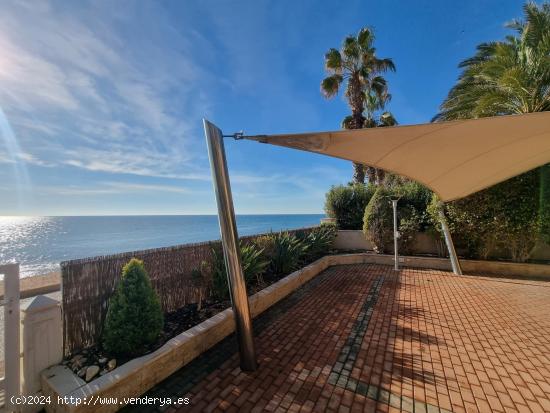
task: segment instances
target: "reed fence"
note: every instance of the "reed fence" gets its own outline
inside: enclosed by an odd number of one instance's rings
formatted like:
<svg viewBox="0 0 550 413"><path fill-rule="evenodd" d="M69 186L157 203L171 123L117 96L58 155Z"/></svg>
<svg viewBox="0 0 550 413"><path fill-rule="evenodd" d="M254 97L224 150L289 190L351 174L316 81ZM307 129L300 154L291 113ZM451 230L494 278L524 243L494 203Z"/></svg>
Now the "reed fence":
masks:
<svg viewBox="0 0 550 413"><path fill-rule="evenodd" d="M212 263L212 249L218 247L221 241L204 242L152 249L66 261L61 263L61 281L63 318L64 352L68 355L99 343L102 327L109 301L121 276L122 268L131 258L137 258L143 261L151 279L152 284L159 296L162 307L165 312L175 311L185 305L198 302L201 292L192 279L193 271L200 268L202 262ZM264 234L241 237L242 242L247 243ZM288 231L292 233L308 232L313 228L302 228Z"/></svg>

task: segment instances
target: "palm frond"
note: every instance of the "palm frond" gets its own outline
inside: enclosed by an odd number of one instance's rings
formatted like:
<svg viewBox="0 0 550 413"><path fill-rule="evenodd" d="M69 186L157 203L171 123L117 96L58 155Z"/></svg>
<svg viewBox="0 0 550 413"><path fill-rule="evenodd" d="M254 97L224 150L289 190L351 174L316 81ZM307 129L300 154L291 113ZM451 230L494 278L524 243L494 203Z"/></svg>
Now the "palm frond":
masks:
<svg viewBox="0 0 550 413"><path fill-rule="evenodd" d="M354 123L355 123L352 115L348 115L342 120L341 124L341 128L344 129L353 129L354 127Z"/></svg>
<svg viewBox="0 0 550 413"><path fill-rule="evenodd" d="M336 73L340 73L342 69L342 58L340 53L336 48L331 48L325 55L325 66L327 70L332 71Z"/></svg>
<svg viewBox="0 0 550 413"><path fill-rule="evenodd" d="M357 42L360 47L364 50L368 50L371 49L375 39L374 31L370 28L365 27L360 30L357 36Z"/></svg>
<svg viewBox="0 0 550 413"><path fill-rule="evenodd" d="M383 59L376 59L373 63L373 65L378 72L383 72L390 71L395 72L396 70L395 64L391 58L385 58Z"/></svg>
<svg viewBox="0 0 550 413"><path fill-rule="evenodd" d="M391 112L385 112L380 115L379 126L379 127L383 127L394 126L398 124L397 120L395 118Z"/></svg>
<svg viewBox="0 0 550 413"><path fill-rule="evenodd" d="M462 70L457 82L440 107L440 112L431 120L436 121L489 116L550 110L550 2L546 1L541 5L530 2L524 6L524 19L511 21L505 26L517 32L513 35L507 35L503 41L483 43L478 46L474 56L461 62L459 66Z"/></svg>
<svg viewBox="0 0 550 413"><path fill-rule="evenodd" d="M340 84L342 83L343 79L342 75L338 74L333 75L329 76L322 80L321 85L321 92L326 98L330 98L334 96L338 93Z"/></svg>
<svg viewBox="0 0 550 413"><path fill-rule="evenodd" d="M383 106L391 100L391 96L388 92L388 85L386 79L381 76L376 76L371 79L371 84L370 86L373 92L377 97Z"/></svg>
<svg viewBox="0 0 550 413"><path fill-rule="evenodd" d="M360 55L360 48L355 37L350 35L351 36L346 37L343 44L341 52L345 57L347 59L351 59L355 60L359 59Z"/></svg>

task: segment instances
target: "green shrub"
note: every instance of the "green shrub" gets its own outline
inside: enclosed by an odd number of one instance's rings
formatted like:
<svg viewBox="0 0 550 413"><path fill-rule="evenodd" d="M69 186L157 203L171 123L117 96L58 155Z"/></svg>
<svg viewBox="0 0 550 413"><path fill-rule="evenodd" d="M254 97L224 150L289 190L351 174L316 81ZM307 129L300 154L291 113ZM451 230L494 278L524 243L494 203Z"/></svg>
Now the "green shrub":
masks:
<svg viewBox="0 0 550 413"><path fill-rule="evenodd" d="M523 262L527 260L540 232L540 194L539 189L540 171L533 170L459 200L447 203L445 208L451 232L457 245L465 251L467 257L486 259L492 257L506 257L516 261ZM435 208L428 208L434 224L439 222ZM435 227L440 230L439 225Z"/></svg>
<svg viewBox="0 0 550 413"><path fill-rule="evenodd" d="M269 269L271 273L279 276L288 274L297 269L300 265L302 259L306 252L306 246L297 236L288 232L280 232L267 235L256 240L256 241L264 250L265 257L269 260Z"/></svg>
<svg viewBox="0 0 550 413"><path fill-rule="evenodd" d="M550 241L550 166L545 166L518 176L462 199L445 204L445 210L451 232L456 245L466 257L486 259L493 257L506 258L521 262L528 259L538 237ZM424 187L409 180L388 180L385 187L378 188L365 209L363 230L377 252L389 252L393 241L393 217L391 205L389 201L392 196L400 197L398 205L398 226L401 236L399 243L400 250L407 254L416 232L425 232L441 235L437 241L440 255L445 255L437 206L437 197Z"/></svg>
<svg viewBox="0 0 550 413"><path fill-rule="evenodd" d="M550 244L550 164L547 164L540 168L540 184L539 207L539 233L541 238L545 243Z"/></svg>
<svg viewBox="0 0 550 413"><path fill-rule="evenodd" d="M263 256L263 250L252 244L241 244L240 249L242 269L246 284L250 287L254 280L258 285L263 283L262 276L266 269L269 263ZM225 262L221 246L212 249L213 258L212 281L212 290L214 297L220 300L225 300L229 298L229 289Z"/></svg>
<svg viewBox="0 0 550 413"><path fill-rule="evenodd" d="M486 230L492 218L483 207L484 201L478 196L475 200L471 200L473 209L469 209L462 206L456 201L444 205L444 209L450 231L452 235L455 246L459 249L463 251L466 257L475 258L482 258L483 253L481 249L481 245L485 244L486 248L491 243L488 238L484 243L483 238L491 234ZM435 232L444 240L439 215L439 198L434 194L432 200L427 209L432 221Z"/></svg>
<svg viewBox="0 0 550 413"><path fill-rule="evenodd" d="M103 336L103 344L106 350L118 355L134 356L145 350L147 345L154 343L163 327L163 314L158 297L153 288L142 261L133 258L123 268L122 276L110 301L104 325Z"/></svg>
<svg viewBox="0 0 550 413"><path fill-rule="evenodd" d="M381 253L388 253L393 245L393 212L391 199L395 197L399 198L397 210L398 224L398 230L401 235L399 239L399 250L408 254L416 233L427 230L430 226L430 222L426 209L431 197L431 191L416 182L406 181L397 183L389 187L379 187L374 194L365 210L363 230L366 236L371 242L376 252Z"/></svg>
<svg viewBox="0 0 550 413"><path fill-rule="evenodd" d="M335 219L338 228L346 230L357 230L362 228L363 218L365 209L376 189L376 185L353 184L355 185L347 185L333 186L326 195L325 206L325 211L328 216Z"/></svg>

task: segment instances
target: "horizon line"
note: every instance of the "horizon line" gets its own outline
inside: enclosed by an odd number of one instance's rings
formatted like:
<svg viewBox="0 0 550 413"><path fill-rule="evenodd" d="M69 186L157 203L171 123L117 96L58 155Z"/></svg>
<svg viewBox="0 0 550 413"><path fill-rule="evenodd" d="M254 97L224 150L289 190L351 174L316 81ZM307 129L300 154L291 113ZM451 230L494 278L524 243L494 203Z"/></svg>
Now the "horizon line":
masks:
<svg viewBox="0 0 550 413"><path fill-rule="evenodd" d="M185 213L183 214L97 214L93 215L89 214L75 215L10 215L0 215L0 218L25 217L42 217L46 218L51 217L117 217L140 216L148 217L157 216L218 216L218 214L205 214ZM310 215L326 215L326 213L241 213L239 214L234 214L237 216L267 216Z"/></svg>

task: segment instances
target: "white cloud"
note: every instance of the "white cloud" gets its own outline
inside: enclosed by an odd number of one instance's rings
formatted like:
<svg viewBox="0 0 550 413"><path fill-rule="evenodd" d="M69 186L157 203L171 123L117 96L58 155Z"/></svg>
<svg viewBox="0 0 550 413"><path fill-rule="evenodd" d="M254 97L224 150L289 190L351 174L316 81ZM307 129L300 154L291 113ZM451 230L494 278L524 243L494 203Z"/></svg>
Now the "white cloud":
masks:
<svg viewBox="0 0 550 413"><path fill-rule="evenodd" d="M44 166L50 163L71 165L97 171L157 176L195 176L192 165L199 149L192 143L196 122L207 109L208 104L197 87L199 75L207 71L197 66L193 58L192 42L173 28L161 5L145 5L99 2L73 6L44 2L39 5L19 2L4 5L0 20L0 102L28 156L24 161ZM155 19L143 19L133 7L154 7ZM127 30L134 31L138 23L140 30L136 37L128 35Z"/></svg>
<svg viewBox="0 0 550 413"><path fill-rule="evenodd" d="M187 188L178 186L130 183L126 182L104 182L97 185L84 188L76 186L58 187L44 187L40 189L44 192L58 195L79 196L88 196L136 193L145 193L145 194L153 192L172 193L186 194L191 192Z"/></svg>
<svg viewBox="0 0 550 413"><path fill-rule="evenodd" d="M29 164L45 167L52 167L55 165L51 163L38 158L33 155L29 153L23 152L21 152L17 154L17 158L20 160L25 162Z"/></svg>
<svg viewBox="0 0 550 413"><path fill-rule="evenodd" d="M102 0L88 3L21 1L3 4L0 18L0 106L6 113L19 143L21 156L8 158L0 152L1 173L9 171L7 162L37 166L66 168L63 173L51 168L35 180L50 185L52 190L75 194L115 194L118 189L104 180L158 181L162 179L199 182L182 182L184 188L205 188L211 196L211 177L199 120L213 108L221 108L216 88L221 88L225 104L242 99L244 108L253 106L254 122L270 130L281 128L282 120L273 115L274 107L293 107L285 112L285 121L292 125L316 124L317 116L313 106L292 82L297 66L278 47L287 40L271 36L269 15L271 8L262 3L238 6L251 10L243 15L250 24L235 24L230 4L200 5L209 28L207 39L197 32L198 24L188 24L167 15L162 2L107 2ZM295 173L298 168L286 165L290 171L251 168L249 163L237 162L230 172L234 192L269 202L289 196L321 197L324 182L335 182L334 176L319 175L310 169ZM179 186L132 187L124 183L125 191L148 191L183 192ZM239 111L235 111L234 123L245 122L251 117L250 109ZM215 76L207 70L210 66L219 68L221 62L224 67ZM32 178L37 168L28 168ZM79 185L74 185L73 175L78 178ZM285 36L295 36L285 30Z"/></svg>

